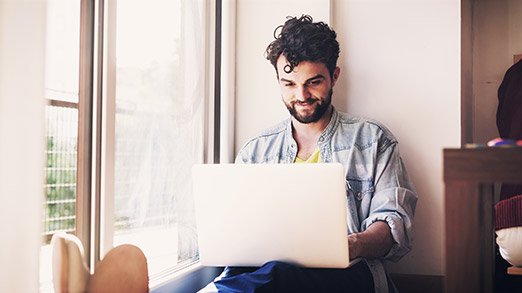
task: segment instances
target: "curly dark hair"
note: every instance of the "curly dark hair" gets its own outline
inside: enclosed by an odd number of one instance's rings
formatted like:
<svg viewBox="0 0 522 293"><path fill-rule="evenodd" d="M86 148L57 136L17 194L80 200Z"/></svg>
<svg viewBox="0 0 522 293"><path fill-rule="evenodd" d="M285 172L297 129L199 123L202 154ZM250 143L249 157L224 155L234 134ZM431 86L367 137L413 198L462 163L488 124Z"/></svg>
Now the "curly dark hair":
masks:
<svg viewBox="0 0 522 293"><path fill-rule="evenodd" d="M301 61L320 62L325 64L329 72L331 78L337 65L337 61L339 54L339 44L336 39L336 33L328 25L323 22L314 22L311 16L307 15L303 15L299 18L295 17L287 17L287 21L282 25L278 26L274 31L274 36L275 40L270 43L266 50L266 57L271 63L277 71L277 61L282 53L290 63L283 68L286 73L290 73Z"/></svg>

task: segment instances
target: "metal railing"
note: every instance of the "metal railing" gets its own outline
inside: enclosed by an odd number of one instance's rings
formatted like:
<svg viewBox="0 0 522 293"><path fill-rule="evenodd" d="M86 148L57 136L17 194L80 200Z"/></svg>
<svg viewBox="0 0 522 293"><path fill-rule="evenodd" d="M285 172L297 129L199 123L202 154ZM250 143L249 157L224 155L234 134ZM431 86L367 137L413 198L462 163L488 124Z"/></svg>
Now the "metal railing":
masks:
<svg viewBox="0 0 522 293"><path fill-rule="evenodd" d="M46 131L47 147L46 152L47 162L45 170L46 172L46 181L44 185L44 194L45 192L43 212L44 239L48 241L54 232L59 231L74 232L76 223L76 185L77 163L78 123L78 111L76 103L65 102L53 100L50 100L50 104L46 106Z"/></svg>

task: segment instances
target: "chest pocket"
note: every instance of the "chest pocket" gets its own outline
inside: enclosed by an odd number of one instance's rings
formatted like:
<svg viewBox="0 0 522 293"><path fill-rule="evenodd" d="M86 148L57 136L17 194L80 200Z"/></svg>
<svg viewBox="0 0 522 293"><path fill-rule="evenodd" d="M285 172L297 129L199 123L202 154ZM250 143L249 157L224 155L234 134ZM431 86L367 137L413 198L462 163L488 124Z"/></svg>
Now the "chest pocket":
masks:
<svg viewBox="0 0 522 293"><path fill-rule="evenodd" d="M359 202L372 193L374 189L373 185L373 181L370 179L366 179L360 180L362 179L347 178L346 181L346 188L348 192L349 196L351 196Z"/></svg>

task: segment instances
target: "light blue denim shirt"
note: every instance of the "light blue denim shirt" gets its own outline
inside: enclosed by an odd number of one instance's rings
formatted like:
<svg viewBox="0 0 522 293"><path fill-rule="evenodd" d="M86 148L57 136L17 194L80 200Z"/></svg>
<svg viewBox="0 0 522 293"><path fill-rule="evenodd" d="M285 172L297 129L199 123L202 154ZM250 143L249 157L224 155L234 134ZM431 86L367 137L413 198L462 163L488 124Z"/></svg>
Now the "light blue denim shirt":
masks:
<svg viewBox="0 0 522 293"><path fill-rule="evenodd" d="M345 171L347 198L347 221L349 234L366 230L371 224L377 221L384 221L388 223L395 243L387 255L380 259L366 259L373 276L376 292L387 292L396 290L389 282L388 276L383 265L383 260L397 261L411 250L413 237L413 218L417 200L417 195L408 176L399 154L398 143L392 133L378 122L364 118L351 117L334 109L331 119L328 125L319 137L318 144L322 161L326 163L335 162L343 164ZM236 158L236 163L293 163L297 154L297 144L292 135L291 118L281 123L247 142Z"/></svg>

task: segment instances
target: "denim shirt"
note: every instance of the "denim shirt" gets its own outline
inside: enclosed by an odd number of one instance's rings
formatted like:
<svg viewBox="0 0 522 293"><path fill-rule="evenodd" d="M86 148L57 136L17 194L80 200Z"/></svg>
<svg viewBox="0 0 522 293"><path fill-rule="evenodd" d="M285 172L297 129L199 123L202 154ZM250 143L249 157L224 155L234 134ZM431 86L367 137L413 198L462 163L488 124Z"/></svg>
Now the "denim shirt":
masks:
<svg viewBox="0 0 522 293"><path fill-rule="evenodd" d="M320 150L321 159L324 163L337 162L344 166L347 197L347 214L348 234L365 231L375 221L385 221L390 227L394 243L387 255L380 259L366 259L373 276L376 292L384 292L395 291L394 287L390 281L383 264L383 260L397 261L411 250L413 237L413 218L417 200L417 195L409 178L399 154L398 142L390 131L376 121L364 118L352 117L344 113L337 112L334 108L330 122L320 136L317 143ZM297 144L293 137L291 119L287 120L268 130L247 142L236 157L236 163L293 163L298 153Z"/></svg>

